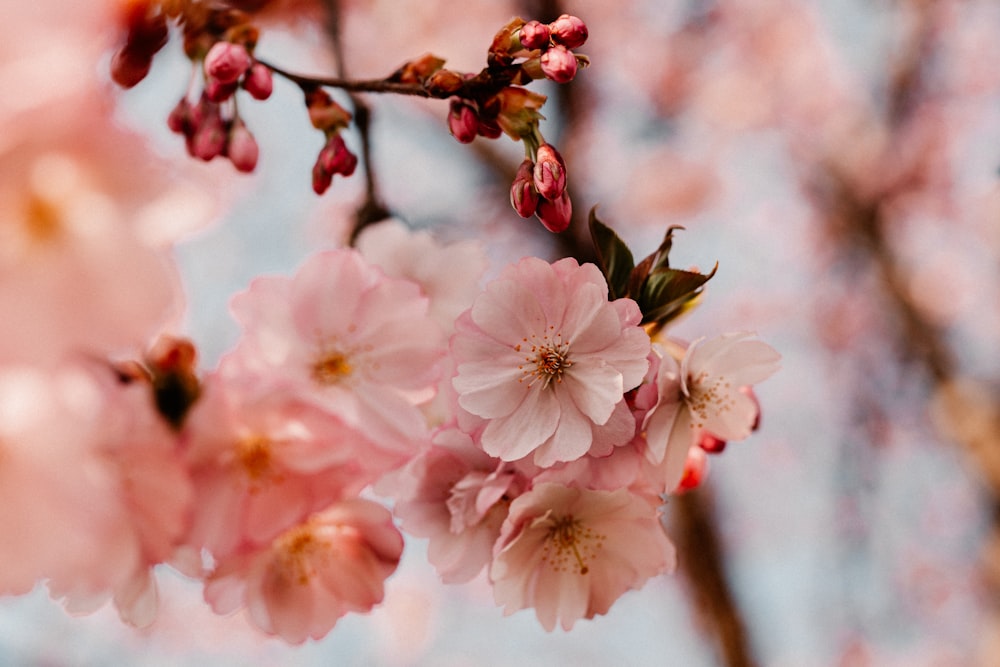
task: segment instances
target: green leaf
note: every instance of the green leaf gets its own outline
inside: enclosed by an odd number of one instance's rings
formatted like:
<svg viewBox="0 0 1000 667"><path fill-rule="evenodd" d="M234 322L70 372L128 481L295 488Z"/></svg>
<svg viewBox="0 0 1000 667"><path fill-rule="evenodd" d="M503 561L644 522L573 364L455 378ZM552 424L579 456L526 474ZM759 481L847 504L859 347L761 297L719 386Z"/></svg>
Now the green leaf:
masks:
<svg viewBox="0 0 1000 667"><path fill-rule="evenodd" d="M643 315L642 324L653 323L661 326L685 313L696 305L705 283L713 277L718 267L717 263L711 273L707 274L668 268L660 268L651 272L644 284L637 300Z"/></svg>
<svg viewBox="0 0 1000 667"><path fill-rule="evenodd" d="M589 225L597 257L599 267L607 280L609 291L609 298L612 300L629 295L629 280L634 267L634 259L632 253L621 239L613 230L598 219L596 215L596 206L589 213Z"/></svg>

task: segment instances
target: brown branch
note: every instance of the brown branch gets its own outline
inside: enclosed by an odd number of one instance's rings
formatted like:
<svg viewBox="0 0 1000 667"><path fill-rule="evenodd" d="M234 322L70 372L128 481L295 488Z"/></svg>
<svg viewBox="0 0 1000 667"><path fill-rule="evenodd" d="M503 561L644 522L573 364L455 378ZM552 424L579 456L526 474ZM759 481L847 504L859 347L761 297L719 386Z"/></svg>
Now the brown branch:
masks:
<svg viewBox="0 0 1000 667"><path fill-rule="evenodd" d="M676 497L671 500L673 522L676 526L676 539L679 550L679 571L683 572L690 589L696 611L703 627L716 638L718 650L726 666L733 667L752 667L754 663L749 647L745 624L731 591L725 574L724 553L717 529L707 488L703 487Z"/></svg>

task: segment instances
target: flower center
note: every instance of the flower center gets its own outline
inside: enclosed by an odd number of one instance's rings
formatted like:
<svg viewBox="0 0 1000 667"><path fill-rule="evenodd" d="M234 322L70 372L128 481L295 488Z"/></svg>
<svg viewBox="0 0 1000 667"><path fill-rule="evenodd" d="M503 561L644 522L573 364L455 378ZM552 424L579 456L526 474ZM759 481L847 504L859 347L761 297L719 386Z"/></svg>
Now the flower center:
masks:
<svg viewBox="0 0 1000 667"><path fill-rule="evenodd" d="M347 357L343 353L335 352L322 357L312 365L311 374L314 381L319 384L325 386L336 384L352 373L353 369Z"/></svg>
<svg viewBox="0 0 1000 667"><path fill-rule="evenodd" d="M550 326L548 331L540 338L533 334L530 339L524 338L522 344L516 345L514 349L519 352L527 347L526 363L517 366L523 372L519 382L526 381L529 388L538 381L542 381L542 388L548 387L552 382L561 383L564 372L573 365L569 357L569 344L563 341L560 333L554 333L554 327Z"/></svg>
<svg viewBox="0 0 1000 667"><path fill-rule="evenodd" d="M237 458L247 476L253 481L258 481L271 473L271 442L266 436L253 435L240 440L237 444Z"/></svg>
<svg viewBox="0 0 1000 667"><path fill-rule="evenodd" d="M310 561L318 551L322 550L325 546L313 535L313 526L308 523L291 530L280 537L276 546L279 554L277 559L284 579L303 585L308 584L314 571Z"/></svg>
<svg viewBox="0 0 1000 667"><path fill-rule="evenodd" d="M571 515L555 518L549 529L542 556L542 562L547 562L556 573L574 570L581 575L586 575L589 571L589 562L596 557L598 550L602 548L605 536L594 532L591 528L585 526Z"/></svg>
<svg viewBox="0 0 1000 667"><path fill-rule="evenodd" d="M692 414L696 418L692 422L693 428L703 428L710 415L717 415L732 409L734 402L731 395L731 384L724 376L712 377L703 372L688 378L687 385L689 389L686 401Z"/></svg>

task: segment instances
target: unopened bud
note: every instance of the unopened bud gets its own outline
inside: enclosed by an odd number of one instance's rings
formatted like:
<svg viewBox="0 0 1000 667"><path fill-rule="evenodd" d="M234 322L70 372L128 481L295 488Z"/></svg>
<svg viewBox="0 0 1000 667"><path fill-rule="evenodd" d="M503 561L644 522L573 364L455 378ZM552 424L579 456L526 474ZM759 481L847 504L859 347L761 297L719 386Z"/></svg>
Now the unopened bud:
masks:
<svg viewBox="0 0 1000 667"><path fill-rule="evenodd" d="M477 112L470 105L458 100L452 100L449 109L448 122L449 130L454 137L461 143L469 143L473 141L477 135L479 128L479 121Z"/></svg>
<svg viewBox="0 0 1000 667"><path fill-rule="evenodd" d="M569 49L577 48L583 44L587 40L589 33L586 25L580 18L566 14L564 14L548 25L553 40Z"/></svg>
<svg viewBox="0 0 1000 667"><path fill-rule="evenodd" d="M534 186L532 173L534 165L530 159L526 158L519 167L511 187L510 196L512 208L522 217L527 218L535 213L540 198Z"/></svg>
<svg viewBox="0 0 1000 667"><path fill-rule="evenodd" d="M127 89L135 86L146 77L151 68L152 60L152 55L141 53L127 47L122 47L112 58L110 70L112 78L119 86Z"/></svg>
<svg viewBox="0 0 1000 667"><path fill-rule="evenodd" d="M540 56L540 68L547 78L557 83L567 83L573 79L577 71L577 63L575 55L563 45L558 44L551 47Z"/></svg>
<svg viewBox="0 0 1000 667"><path fill-rule="evenodd" d="M709 464L708 458L704 450L699 447L690 447L688 451L683 473L681 479L673 493L683 493L694 489L701 485L707 477Z"/></svg>
<svg viewBox="0 0 1000 667"><path fill-rule="evenodd" d="M567 229L570 223L572 215L572 204L569 197L568 192L564 191L560 197L554 201L543 198L539 199L535 213L536 216L548 230L554 233L558 233Z"/></svg>
<svg viewBox="0 0 1000 667"><path fill-rule="evenodd" d="M565 164L561 156L556 149L549 144L543 143L537 150L533 173L534 185L541 196L550 200L556 200L563 194L566 188L566 173Z"/></svg>
<svg viewBox="0 0 1000 667"><path fill-rule="evenodd" d="M550 37L550 27L535 20L527 22L520 30L519 35L521 45L527 49L540 49L548 45Z"/></svg>
<svg viewBox="0 0 1000 667"><path fill-rule="evenodd" d="M358 161L357 157L348 149L342 137L339 133L331 135L318 157L313 169L313 189L318 194L323 194L329 187L335 174L340 174L346 177L352 175L356 168Z"/></svg>
<svg viewBox="0 0 1000 667"><path fill-rule="evenodd" d="M204 90L205 95L211 102L220 103L226 101L234 94L238 87L238 82L223 83L217 79L207 77Z"/></svg>
<svg viewBox="0 0 1000 667"><path fill-rule="evenodd" d="M273 90L273 78L271 70L267 67L259 62L255 62L250 68L247 73L242 84L244 89L254 98L258 100L265 100L269 98Z"/></svg>
<svg viewBox="0 0 1000 667"><path fill-rule="evenodd" d="M245 74L252 64L251 58L244 45L221 41L215 43L209 50L205 57L204 64L204 71L207 76L218 81L222 84L232 84L236 82Z"/></svg>
<svg viewBox="0 0 1000 667"><path fill-rule="evenodd" d="M725 449L727 445L727 442L705 431L700 438L699 445L706 453L713 454L721 454Z"/></svg>
<svg viewBox="0 0 1000 667"><path fill-rule="evenodd" d="M227 136L225 124L221 117L218 105L204 99L199 105L200 117L199 124L195 127L188 145L189 152L195 157L208 161L222 154L226 146Z"/></svg>
<svg viewBox="0 0 1000 667"><path fill-rule="evenodd" d="M259 154L259 148L255 139L242 121L237 119L234 123L229 135L227 147L227 156L237 170L247 173L252 172L257 165Z"/></svg>

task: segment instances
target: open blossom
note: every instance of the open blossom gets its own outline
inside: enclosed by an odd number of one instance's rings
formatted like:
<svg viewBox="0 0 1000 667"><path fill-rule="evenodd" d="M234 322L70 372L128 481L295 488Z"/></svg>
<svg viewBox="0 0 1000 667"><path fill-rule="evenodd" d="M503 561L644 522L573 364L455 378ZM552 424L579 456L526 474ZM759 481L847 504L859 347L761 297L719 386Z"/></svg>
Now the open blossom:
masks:
<svg viewBox="0 0 1000 667"><path fill-rule="evenodd" d="M71 612L90 612L113 598L123 619L135 625L147 625L156 616L157 594L150 567L170 558L187 530L192 493L190 483L176 447L176 438L157 417L145 386L120 384L108 369L67 364L47 372L24 368L6 368L0 376L0 523L5 539L0 542L0 592L21 593L29 591L36 579L46 578L53 597L64 598Z"/></svg>
<svg viewBox="0 0 1000 667"><path fill-rule="evenodd" d="M394 510L406 531L416 536L429 538L428 559L446 584L471 580L489 562L510 502L527 484L527 479L510 465L488 456L474 445L471 437L455 429L445 429L435 437L434 445L420 455L406 470L411 487L398 494Z"/></svg>
<svg viewBox="0 0 1000 667"><path fill-rule="evenodd" d="M514 500L497 545L490 574L497 603L503 605L507 614L525 608L534 608L541 624L550 632L558 623L568 631L577 620L607 613L614 601L627 591L641 587L649 578L673 570L676 560L674 548L663 530L655 504L646 498L623 489L612 491L588 490L543 482Z"/></svg>
<svg viewBox="0 0 1000 667"><path fill-rule="evenodd" d="M646 413L643 424L648 445L647 456L652 463L663 463L667 491L674 489L681 480L690 447L699 445L703 431L726 441L742 440L749 436L758 418L757 402L742 389L765 379L778 370L780 356L773 348L744 332L724 335L708 340L700 339L689 346L680 362L668 354L662 357L656 379L658 397L655 405Z"/></svg>
<svg viewBox="0 0 1000 667"><path fill-rule="evenodd" d="M314 254L293 278L265 277L255 279L249 290L233 298L232 310L244 328L244 338L222 365L223 375L257 375L288 383L289 389L336 414L352 427L360 428L383 448L408 453L414 440L425 436L426 424L417 404L432 397L439 372L438 362L444 353L440 330L427 311L428 302L414 282L389 278L354 251L343 249Z"/></svg>
<svg viewBox="0 0 1000 667"><path fill-rule="evenodd" d="M609 303L607 283L597 266L566 259L551 264L530 256L509 268L483 292L456 325L458 332L451 342L458 373L453 382L462 408L488 422L482 435L482 448L490 455L510 462L534 453L534 463L542 467L579 458L596 446L606 450L608 443L596 441L594 427L608 424L625 392L640 384L648 367L649 338L638 325L641 315L635 302L624 298ZM618 445L627 442L632 434L614 429Z"/></svg>
<svg viewBox="0 0 1000 667"><path fill-rule="evenodd" d="M396 570L402 551L403 540L388 510L372 501L351 499L339 502L278 536L263 548L238 554L221 562L205 583L204 597L217 613L224 614L245 606L253 623L264 632L277 635L293 644L324 637L342 616L350 612L367 612L384 598L384 580Z"/></svg>
<svg viewBox="0 0 1000 667"><path fill-rule="evenodd" d="M365 259L381 268L390 277L407 279L416 283L429 301L429 313L441 326L446 335L450 335L456 318L470 307L479 290L480 280L487 267L485 249L481 242L469 240L445 245L435 240L428 231L412 231L396 219L365 227L358 237L356 247Z"/></svg>
<svg viewBox="0 0 1000 667"><path fill-rule="evenodd" d="M354 495L383 472L403 463L397 454L381 452L379 446L329 412L277 388L256 385L253 381L227 384L214 375L206 383L204 393L188 417L184 430L187 460L195 486L196 504L190 541L193 546L207 549L218 559L247 544L260 545L334 501Z"/></svg>

